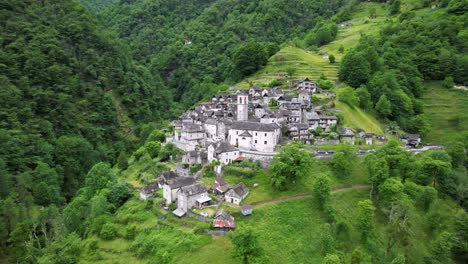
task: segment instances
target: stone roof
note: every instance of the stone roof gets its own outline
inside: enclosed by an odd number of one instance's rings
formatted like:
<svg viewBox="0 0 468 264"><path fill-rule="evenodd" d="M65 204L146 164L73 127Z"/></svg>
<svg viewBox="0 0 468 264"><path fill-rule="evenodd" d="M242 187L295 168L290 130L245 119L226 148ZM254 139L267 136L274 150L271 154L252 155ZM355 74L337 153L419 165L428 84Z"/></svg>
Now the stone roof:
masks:
<svg viewBox="0 0 468 264"><path fill-rule="evenodd" d="M242 205L241 208L242 211L251 210L253 209L253 206L249 204L245 205Z"/></svg>
<svg viewBox="0 0 468 264"><path fill-rule="evenodd" d="M401 138L404 139L418 141L420 138L419 134L406 134Z"/></svg>
<svg viewBox="0 0 468 264"><path fill-rule="evenodd" d="M202 132L204 131L200 125L192 124L184 124L183 126L183 130L187 132Z"/></svg>
<svg viewBox="0 0 468 264"><path fill-rule="evenodd" d="M341 133L340 136L350 137L354 137L355 135L353 131L349 128L344 127L341 129Z"/></svg>
<svg viewBox="0 0 468 264"><path fill-rule="evenodd" d="M200 182L187 186L181 188L182 191L185 195L190 196L196 195L198 194L205 193L207 190L204 184Z"/></svg>
<svg viewBox="0 0 468 264"><path fill-rule="evenodd" d="M234 221L234 218L228 213L223 209L219 210L221 211L218 211L214 217L214 219L219 220L228 221L232 221L230 222Z"/></svg>
<svg viewBox="0 0 468 264"><path fill-rule="evenodd" d="M140 192L146 194L152 194L158 190L158 185L156 182L155 184L151 184L142 188Z"/></svg>
<svg viewBox="0 0 468 264"><path fill-rule="evenodd" d="M229 152L236 151L237 149L228 143L223 141L218 144L215 149L215 153L217 154Z"/></svg>
<svg viewBox="0 0 468 264"><path fill-rule="evenodd" d="M239 135L239 136L244 137L252 137L252 136L248 131L244 131L244 132Z"/></svg>
<svg viewBox="0 0 468 264"><path fill-rule="evenodd" d="M244 196L248 194L249 190L243 182L236 184L232 189L228 191L226 195L233 197L239 198L240 199L244 198Z"/></svg>
<svg viewBox="0 0 468 264"><path fill-rule="evenodd" d="M163 172L158 178L161 180L165 180L166 181L177 178L178 177L179 177L177 173L173 171L165 171L167 172Z"/></svg>
<svg viewBox="0 0 468 264"><path fill-rule="evenodd" d="M211 119L207 119L205 123L205 124L212 125L216 125L218 123L215 119L209 118Z"/></svg>
<svg viewBox="0 0 468 264"><path fill-rule="evenodd" d="M191 177L178 177L167 181L167 183L171 189L181 188L182 187L194 184L195 183L195 179Z"/></svg>
<svg viewBox="0 0 468 264"><path fill-rule="evenodd" d="M266 132L272 132L279 128L278 124L272 123L261 123L257 122L241 121L235 121L237 122L233 122L232 129L241 130L257 131Z"/></svg>
<svg viewBox="0 0 468 264"><path fill-rule="evenodd" d="M335 116L328 116L323 115L319 116L320 118L321 119L335 120L339 119Z"/></svg>

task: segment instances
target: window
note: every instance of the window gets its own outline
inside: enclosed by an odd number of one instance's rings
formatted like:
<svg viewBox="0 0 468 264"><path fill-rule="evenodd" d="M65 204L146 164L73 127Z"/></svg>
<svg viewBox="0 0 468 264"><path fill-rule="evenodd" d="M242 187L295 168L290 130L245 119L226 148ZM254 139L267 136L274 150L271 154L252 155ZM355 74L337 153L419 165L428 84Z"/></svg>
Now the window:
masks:
<svg viewBox="0 0 468 264"><path fill-rule="evenodd" d="M236 135L238 135L238 131L236 131Z"/></svg>
<svg viewBox="0 0 468 264"><path fill-rule="evenodd" d="M255 140L255 144L257 144L257 140Z"/></svg>
<svg viewBox="0 0 468 264"><path fill-rule="evenodd" d="M255 136L257 136L257 133L255 133Z"/></svg>
<svg viewBox="0 0 468 264"><path fill-rule="evenodd" d="M265 133L265 138L267 135L267 133Z"/></svg>
<svg viewBox="0 0 468 264"><path fill-rule="evenodd" d="M267 141L264 141L265 146L267 143Z"/></svg>

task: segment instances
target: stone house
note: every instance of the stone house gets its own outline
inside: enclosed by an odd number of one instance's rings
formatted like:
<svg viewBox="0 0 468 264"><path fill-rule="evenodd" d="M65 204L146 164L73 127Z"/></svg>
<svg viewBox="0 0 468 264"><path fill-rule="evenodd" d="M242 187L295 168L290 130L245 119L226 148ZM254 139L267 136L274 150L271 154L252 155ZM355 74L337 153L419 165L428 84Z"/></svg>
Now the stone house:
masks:
<svg viewBox="0 0 468 264"><path fill-rule="evenodd" d="M311 92L311 93L315 93L317 88L315 83L313 82L308 78L304 78L304 79L299 80L297 84L297 89L300 90L305 90Z"/></svg>
<svg viewBox="0 0 468 264"><path fill-rule="evenodd" d="M157 182L158 180L158 186L159 188L163 188L164 185L168 183L169 180L172 180L179 177L179 176L176 172L172 171L168 171L164 172L159 176Z"/></svg>
<svg viewBox="0 0 468 264"><path fill-rule="evenodd" d="M178 190L177 207L185 212L195 207L199 208L210 201L212 199L208 195L207 190L203 183L199 182L191 185L182 187Z"/></svg>
<svg viewBox="0 0 468 264"><path fill-rule="evenodd" d="M155 192L159 189L159 187L157 183L153 183L155 184L151 184L142 188L141 189L139 195L139 199L144 201L148 199L149 197L153 196Z"/></svg>
<svg viewBox="0 0 468 264"><path fill-rule="evenodd" d="M294 124L290 124L289 127L289 138L295 141L300 141L304 143L305 144L310 144L311 135L309 132L309 125L304 123L298 123Z"/></svg>
<svg viewBox="0 0 468 264"><path fill-rule="evenodd" d="M238 183L231 189L225 193L225 201L230 203L237 204L237 205L249 194L249 190L244 183Z"/></svg>
<svg viewBox="0 0 468 264"><path fill-rule="evenodd" d="M173 202L177 199L180 188L194 184L196 181L194 178L190 177L178 177L167 181L167 183L163 185L163 196L166 201L166 205L167 205Z"/></svg>
<svg viewBox="0 0 468 264"><path fill-rule="evenodd" d="M350 144L355 144L355 133L349 128L344 127L343 129L342 127L341 133L339 137L341 142L343 143Z"/></svg>
<svg viewBox="0 0 468 264"><path fill-rule="evenodd" d="M405 134L401 139L402 141L406 146L415 148L416 147L420 144L421 140L419 134Z"/></svg>
<svg viewBox="0 0 468 264"><path fill-rule="evenodd" d="M226 142L223 141L218 143L212 144L208 147L208 161L210 162L214 160L217 160L224 164L228 164L240 156L240 154L238 150L230 144Z"/></svg>
<svg viewBox="0 0 468 264"><path fill-rule="evenodd" d="M203 139L205 138L205 132L201 125L194 124L183 124L182 132L181 137L182 141L189 142L198 142Z"/></svg>

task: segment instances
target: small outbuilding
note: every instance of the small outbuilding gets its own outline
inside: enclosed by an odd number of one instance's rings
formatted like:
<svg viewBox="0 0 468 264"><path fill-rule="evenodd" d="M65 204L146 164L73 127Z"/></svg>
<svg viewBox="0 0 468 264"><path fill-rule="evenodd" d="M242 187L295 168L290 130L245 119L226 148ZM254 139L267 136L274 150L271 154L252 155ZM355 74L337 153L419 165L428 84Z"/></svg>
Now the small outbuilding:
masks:
<svg viewBox="0 0 468 264"><path fill-rule="evenodd" d="M213 226L214 228L223 229L233 229L235 228L235 224L234 217L229 214L223 209L221 209L221 210L217 212L214 218L213 222Z"/></svg>
<svg viewBox="0 0 468 264"><path fill-rule="evenodd" d="M252 214L253 212L253 206L249 204L247 205L242 205L241 207L241 211L242 215L247 216Z"/></svg>

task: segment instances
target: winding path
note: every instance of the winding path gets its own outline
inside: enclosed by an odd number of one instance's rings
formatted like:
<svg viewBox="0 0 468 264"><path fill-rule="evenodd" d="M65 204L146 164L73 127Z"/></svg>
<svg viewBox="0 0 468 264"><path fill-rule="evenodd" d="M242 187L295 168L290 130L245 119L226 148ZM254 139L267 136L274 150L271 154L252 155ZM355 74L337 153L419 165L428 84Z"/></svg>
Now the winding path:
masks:
<svg viewBox="0 0 468 264"><path fill-rule="evenodd" d="M304 193L287 196L265 201L260 201L252 203L253 208L260 208L266 206L272 205L287 201L293 200L297 200L309 198L313 196L313 192L306 192L308 193ZM354 185L349 185L339 186L335 188L331 191L331 194L335 194L340 192L352 190L357 190L366 189L370 188L370 185L362 184L358 184ZM239 208L241 206L233 204L229 203L223 203L231 207Z"/></svg>

